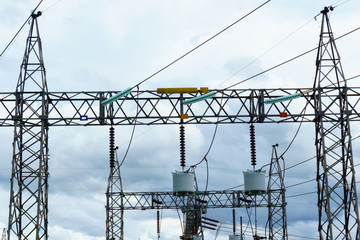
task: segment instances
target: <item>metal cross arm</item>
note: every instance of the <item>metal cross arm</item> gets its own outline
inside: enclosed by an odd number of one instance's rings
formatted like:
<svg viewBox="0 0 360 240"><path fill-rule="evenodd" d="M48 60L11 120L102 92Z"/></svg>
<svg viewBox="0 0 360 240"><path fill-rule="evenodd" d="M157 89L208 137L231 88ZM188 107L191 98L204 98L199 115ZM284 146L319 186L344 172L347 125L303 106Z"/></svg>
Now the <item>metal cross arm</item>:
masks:
<svg viewBox="0 0 360 240"><path fill-rule="evenodd" d="M232 208L253 207L255 204L259 207L268 207L267 195L258 195L256 201L254 200L255 196L250 196L245 194L244 191L238 190L234 190L230 191L198 191L191 195L185 196L176 196L171 192L118 192L119 199L122 198L123 206L123 210L135 210L164 209L183 209L189 206L189 201L192 202L191 206L198 206L204 208Z"/></svg>
<svg viewBox="0 0 360 240"><path fill-rule="evenodd" d="M134 91L122 98L106 106L100 103L118 92L102 92L33 92L15 93L0 93L0 127L14 126L14 121L21 121L24 125L39 126L43 117L41 111L42 97L45 93L49 106L47 121L48 126L80 126L109 125L112 121L116 125L148 125L179 124L181 99L178 95L159 93L155 91ZM216 96L201 102L182 106L189 119L184 119L184 124L244 123L255 122L271 123L290 122L313 122L316 117L313 110L312 101L313 96L310 88L296 89L246 89L224 90L212 90L217 92ZM360 121L359 110L360 88L346 88L350 108L348 112L349 119L353 121ZM264 104L264 101L297 93L302 96L288 101ZM23 101L25 107L22 117L15 115L16 106L19 101ZM198 96L201 93L189 93L183 95L184 100ZM324 88L323 91L333 95L333 99L337 98L333 92L334 88ZM324 120L332 121L332 113L327 112Z"/></svg>

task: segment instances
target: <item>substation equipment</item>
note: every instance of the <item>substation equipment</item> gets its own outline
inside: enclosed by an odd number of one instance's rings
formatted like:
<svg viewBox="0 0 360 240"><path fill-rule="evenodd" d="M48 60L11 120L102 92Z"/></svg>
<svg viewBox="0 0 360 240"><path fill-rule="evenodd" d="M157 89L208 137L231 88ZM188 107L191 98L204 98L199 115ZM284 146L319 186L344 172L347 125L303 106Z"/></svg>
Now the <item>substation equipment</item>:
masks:
<svg viewBox="0 0 360 240"><path fill-rule="evenodd" d="M135 90L104 107L101 103L120 92L114 91L52 92L48 90L38 25L39 13L33 13L30 22L30 30L15 92L0 92L0 127L14 127L13 152L8 230L8 239L37 240L48 239L48 193L49 127L84 126L112 126L147 125L232 124L310 123L315 125L315 140L317 168L316 176L318 197L318 231L320 239L360 239L359 226L358 201L356 191L350 122L360 120L359 109L360 88L347 86L347 82L344 76L328 15L332 8L325 7L322 13L322 21L319 44L317 50L315 82L311 88L263 89L214 89L214 96L195 105L182 105L182 102L202 95L200 91L179 96L150 90ZM180 208L186 209L188 216L196 215L204 204L208 208L228 207L234 208L248 204L252 197L241 191L216 191L196 192L184 198L166 192L138 193L124 193L112 196L111 202L116 203L119 211L118 219L122 220L121 210L133 209ZM271 205L271 200L261 194L263 199L256 206ZM115 165L112 172L114 176L109 180L111 184L119 182ZM189 234L192 234L197 221L189 221ZM135 206L131 204L131 197L138 200ZM228 199L225 204L216 200L220 198ZM122 224L114 225L122 232ZM186 114L188 118L180 119L181 114ZM110 185L109 189L118 190L116 186ZM313 111L305 111L306 106Z"/></svg>

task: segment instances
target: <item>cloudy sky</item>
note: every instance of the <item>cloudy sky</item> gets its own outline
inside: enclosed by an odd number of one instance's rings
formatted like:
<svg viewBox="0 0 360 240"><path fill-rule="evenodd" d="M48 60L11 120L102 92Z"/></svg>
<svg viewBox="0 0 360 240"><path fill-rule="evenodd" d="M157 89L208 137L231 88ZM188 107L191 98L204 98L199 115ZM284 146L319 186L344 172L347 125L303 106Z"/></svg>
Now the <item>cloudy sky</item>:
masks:
<svg viewBox="0 0 360 240"><path fill-rule="evenodd" d="M136 84L254 9L265 1L229 0L225 1L205 0L190 1L152 0L127 1L109 0L102 1L90 0L44 0L39 9L44 12L39 21L49 91L92 91L121 90ZM335 38L360 26L360 2L356 0L310 0L296 1L272 0L262 8L172 66L158 74L140 86L140 90L154 90L159 87L196 87L223 88L247 78L317 46L322 17L313 18L326 6L337 6L330 16ZM52 127L50 131L50 147L49 234L51 240L78 239L105 240L105 195L108 173L108 127ZM129 154L122 168L124 190L129 192L148 191L172 191L171 172L179 169L179 146L178 126L138 126ZM243 183L242 171L251 167L250 162L248 125L220 125L209 158L209 190L227 189ZM316 194L296 195L316 191L315 181L287 188L287 204L289 239L307 239L298 237L317 238ZM316 52L299 59L240 85L236 88L311 87L314 79ZM279 154L284 151L293 137L298 126L294 124L256 124L257 156L259 166L267 164L271 157L271 145L279 143ZM2 0L0 10L0 51L4 49L39 1L29 0ZM1 128L0 163L0 228L7 227L8 215L13 128ZM29 26L27 24L9 49L0 59L0 92L11 92L15 89ZM156 212L151 211L125 212L125 239L156 239ZM186 126L186 149L188 166L202 159L210 144L215 127L211 125ZM291 166L314 156L314 124L304 124L294 143L285 156L286 166ZM351 77L359 74L360 32L358 31L341 39L337 43L346 77ZM289 186L315 178L316 166L313 160L286 171L286 185ZM163 211L161 239L176 239L180 234L180 225L176 211ZM132 127L116 127L116 145L120 147L119 158L123 156L131 134ZM226 222L231 222L231 210L208 212L207 216ZM196 172L200 189L205 189L206 165L200 165ZM359 143L356 139L353 143L355 164L360 161ZM359 123L352 123L352 137L360 135ZM214 239L215 231L206 231L206 239ZM246 217L246 212L241 208L236 215ZM221 233L217 239L228 239L227 233ZM348 84L357 87L358 78ZM259 210L259 214L264 218L265 214ZM260 226L265 221L259 220Z"/></svg>

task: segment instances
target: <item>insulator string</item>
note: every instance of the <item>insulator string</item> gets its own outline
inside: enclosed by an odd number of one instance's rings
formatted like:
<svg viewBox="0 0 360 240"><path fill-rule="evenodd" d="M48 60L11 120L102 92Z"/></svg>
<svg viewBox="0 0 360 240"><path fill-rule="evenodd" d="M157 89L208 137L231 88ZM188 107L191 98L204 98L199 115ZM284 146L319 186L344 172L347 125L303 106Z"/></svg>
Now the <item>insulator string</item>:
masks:
<svg viewBox="0 0 360 240"><path fill-rule="evenodd" d="M183 169L185 166L185 161L186 163L185 158L185 129L184 125L180 125L180 165Z"/></svg>
<svg viewBox="0 0 360 240"><path fill-rule="evenodd" d="M250 128L250 142L251 158L251 164L255 170L256 162L256 153L255 136L255 128L253 124L251 124L249 130Z"/></svg>
<svg viewBox="0 0 360 240"><path fill-rule="evenodd" d="M113 169L115 168L115 142L114 138L115 134L114 130L115 131L113 126L111 126L109 132L109 144L110 160L110 168Z"/></svg>

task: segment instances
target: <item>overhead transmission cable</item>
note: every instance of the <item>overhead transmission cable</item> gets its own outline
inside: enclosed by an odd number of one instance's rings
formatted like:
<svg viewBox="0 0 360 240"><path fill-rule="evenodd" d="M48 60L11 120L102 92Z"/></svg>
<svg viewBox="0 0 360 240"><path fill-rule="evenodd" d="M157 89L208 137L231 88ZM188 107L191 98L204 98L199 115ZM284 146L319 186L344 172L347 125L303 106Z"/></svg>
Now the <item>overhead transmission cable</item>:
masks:
<svg viewBox="0 0 360 240"><path fill-rule="evenodd" d="M309 20L304 24L298 28L294 31L292 32L280 41L271 47L266 51L244 66L222 82L217 86L220 86L235 76L239 73L246 68L251 65L262 57L264 56L272 50L284 42L297 32L308 24L313 21L314 18L312 18ZM321 14L320 12L319 14L315 16L315 18Z"/></svg>
<svg viewBox="0 0 360 240"><path fill-rule="evenodd" d="M283 170L284 171L288 170L292 168L296 167L305 163L316 158L316 156L315 156L308 158L302 161L288 167ZM245 185L243 184L239 184L241 185L237 185L226 189L224 190L229 190L243 186ZM358 135L358 136L351 139L352 141L357 139L360 138L360 135ZM359 164L354 165L354 167L359 166L360 166L360 162ZM337 148L339 147L341 146L337 146ZM266 166L265 164L263 167ZM314 180L313 178L311 181ZM303 182L304 183L307 181ZM308 181L310 181L309 179ZM300 185L299 183L298 185ZM290 187L292 187L291 185ZM288 189L288 186L287 187Z"/></svg>
<svg viewBox="0 0 360 240"><path fill-rule="evenodd" d="M343 0L345 1L342 0L340 0L331 5L334 7L334 8L344 4L350 1L351 0ZM344 1L342 2L340 1ZM338 5L335 5L336 4Z"/></svg>
<svg viewBox="0 0 360 240"><path fill-rule="evenodd" d="M290 185L286 186L286 189L297 186L311 182L316 180L316 178L308 180L302 182Z"/></svg>
<svg viewBox="0 0 360 240"><path fill-rule="evenodd" d="M26 24L31 18L33 13L36 11L43 1L44 0L41 0L32 12L31 14L26 20L14 36L5 48L1 53L0 55L0 59L1 59L10 46L11 46L19 34L23 29Z"/></svg>
<svg viewBox="0 0 360 240"><path fill-rule="evenodd" d="M221 90L222 91L230 89L240 84L248 81L259 76L264 74L281 66L293 61L310 53L318 49L321 46L317 46L309 50L298 55L280 63L269 68L256 74L238 82L231 85ZM358 27L354 29L334 39L334 41L335 41L344 37L359 30L360 30L360 27Z"/></svg>
<svg viewBox="0 0 360 240"><path fill-rule="evenodd" d="M299 197L301 196L313 194L319 192L317 191L311 191L313 192L309 192L298 194L293 195L289 196L286 196L286 198Z"/></svg>
<svg viewBox="0 0 360 240"><path fill-rule="evenodd" d="M271 1L272 0L267 0L267 1L263 3L248 13L237 20L206 40L190 50L176 59L157 71L146 78L131 88L132 89L142 84L161 72L177 62L196 50L215 38L235 25L244 19L258 10Z"/></svg>
<svg viewBox="0 0 360 240"><path fill-rule="evenodd" d="M138 86L147 81L156 75L169 67L180 60L208 42L227 30L239 22L259 9L272 0L268 0L256 8L251 11L247 14L228 26L219 32L203 42L170 63L154 73L143 80L131 88L132 89ZM318 46L316 47L311 49L305 52L287 60L267 69L250 77L229 86L222 90L226 90L234 87L240 84L250 80L270 71L290 62L295 60L312 52L318 49L320 47ZM342 38L354 32L359 31L360 27L358 27L353 30L346 33L334 39L334 41ZM317 14L315 17L318 16Z"/></svg>
<svg viewBox="0 0 360 240"><path fill-rule="evenodd" d="M44 12L48 10L58 4L62 1L64 0L59 0L57 1L48 7L41 11Z"/></svg>

